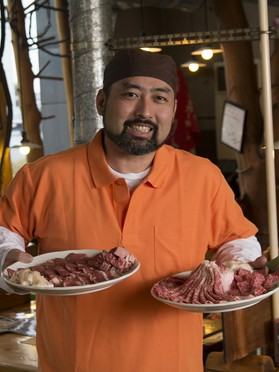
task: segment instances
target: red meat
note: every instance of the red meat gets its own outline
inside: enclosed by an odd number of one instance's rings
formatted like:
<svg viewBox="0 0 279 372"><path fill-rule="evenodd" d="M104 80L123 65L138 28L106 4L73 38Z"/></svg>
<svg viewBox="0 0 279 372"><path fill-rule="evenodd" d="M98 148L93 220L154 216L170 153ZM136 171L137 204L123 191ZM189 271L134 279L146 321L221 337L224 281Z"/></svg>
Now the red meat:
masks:
<svg viewBox="0 0 279 372"><path fill-rule="evenodd" d="M152 293L158 297L176 302L197 304L216 303L243 299L261 295L269 290L279 279L279 271L275 273L268 273L267 267L261 270L251 272L248 270L240 268L234 272L233 270L217 264L215 261L209 261L205 260L192 272L190 276L183 280L182 278L170 277L162 280L153 286ZM230 284L227 290L223 289L227 287L228 283ZM231 283L229 280L231 276Z"/></svg>
<svg viewBox="0 0 279 372"><path fill-rule="evenodd" d="M116 278L128 272L133 266L135 262L135 257L128 252L124 247L118 247L107 251L102 251L93 257L89 257L84 253L70 253L64 258L55 258L39 265L31 266L30 269L34 271L38 271L51 283L56 287L80 286L81 285L94 284ZM10 278L15 271L10 270L8 274Z"/></svg>

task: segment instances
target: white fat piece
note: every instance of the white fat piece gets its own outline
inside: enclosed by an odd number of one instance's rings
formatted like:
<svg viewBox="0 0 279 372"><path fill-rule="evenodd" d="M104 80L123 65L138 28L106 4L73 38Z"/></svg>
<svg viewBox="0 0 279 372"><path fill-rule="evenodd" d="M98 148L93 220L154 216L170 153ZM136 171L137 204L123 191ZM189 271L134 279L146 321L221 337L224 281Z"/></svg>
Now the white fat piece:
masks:
<svg viewBox="0 0 279 372"><path fill-rule="evenodd" d="M22 285L27 286L49 287L53 287L53 284L49 283L38 271L33 271L27 268L28 269L20 269L14 273L10 279L11 282Z"/></svg>

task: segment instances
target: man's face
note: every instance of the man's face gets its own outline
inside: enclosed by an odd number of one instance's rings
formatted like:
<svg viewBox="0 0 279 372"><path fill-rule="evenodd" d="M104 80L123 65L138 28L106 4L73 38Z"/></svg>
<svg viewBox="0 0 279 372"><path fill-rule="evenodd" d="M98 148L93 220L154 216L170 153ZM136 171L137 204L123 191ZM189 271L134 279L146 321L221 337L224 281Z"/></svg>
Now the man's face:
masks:
<svg viewBox="0 0 279 372"><path fill-rule="evenodd" d="M168 84L158 79L149 77L133 77L124 79L112 84L108 97L105 97L104 92L100 91L97 97L97 102L98 112L103 116L104 130L107 137L122 150L127 153L135 155L144 155L155 151L165 142L170 132L172 125L176 107L176 102L173 91Z"/></svg>

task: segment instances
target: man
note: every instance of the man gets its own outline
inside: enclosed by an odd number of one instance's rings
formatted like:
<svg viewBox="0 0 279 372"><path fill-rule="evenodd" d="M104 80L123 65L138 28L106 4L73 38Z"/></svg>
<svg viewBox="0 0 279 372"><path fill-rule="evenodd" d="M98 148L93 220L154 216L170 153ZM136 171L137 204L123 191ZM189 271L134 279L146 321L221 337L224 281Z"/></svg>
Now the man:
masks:
<svg viewBox="0 0 279 372"><path fill-rule="evenodd" d="M176 107L175 93L177 88L176 65L169 56L134 50L125 50L117 53L105 69L103 89L99 91L96 100L98 113L103 116L104 125L91 142L26 165L19 171L0 203L2 268L17 260L29 261L30 257L24 252L24 245L34 238L38 239L39 253L72 249L110 249L116 246L123 246L136 256L141 264L140 270L128 279L106 290L90 294L75 296L37 296L37 347L41 371L120 372L148 372L152 371L171 372L202 372L202 314L181 311L154 300L150 294L151 286L160 279L178 272L194 269L203 261L208 250L214 252L214 260L223 261L234 258L252 261L262 254L255 236L257 228L244 217L219 169L207 160L163 144L170 132ZM11 291L3 282L1 287Z"/></svg>

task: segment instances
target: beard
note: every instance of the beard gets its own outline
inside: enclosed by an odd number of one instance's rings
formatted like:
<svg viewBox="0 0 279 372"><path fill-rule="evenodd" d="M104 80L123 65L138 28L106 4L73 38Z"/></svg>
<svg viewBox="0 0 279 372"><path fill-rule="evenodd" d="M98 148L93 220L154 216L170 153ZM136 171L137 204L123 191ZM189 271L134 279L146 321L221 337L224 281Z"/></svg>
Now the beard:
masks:
<svg viewBox="0 0 279 372"><path fill-rule="evenodd" d="M107 129L104 119L104 131L108 138L121 149L125 152L134 155L144 155L155 151L161 147L165 143L166 139L160 142L159 142L157 137L158 131L158 126L153 122L149 120L139 119L133 120L128 120L124 122L124 128L121 134L117 134L113 133ZM152 129L152 137L148 139L143 138L139 137L135 137L129 134L128 127L133 124L148 124Z"/></svg>

